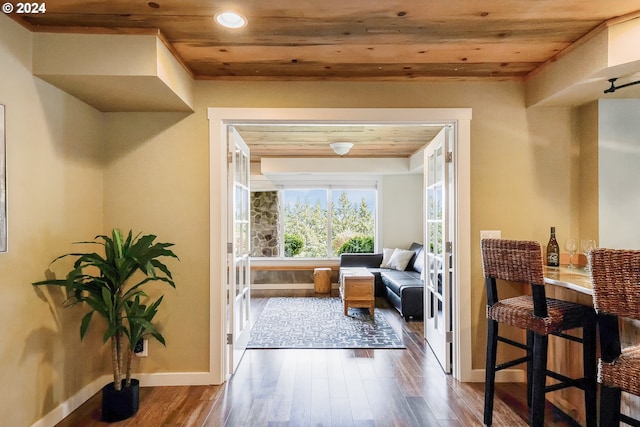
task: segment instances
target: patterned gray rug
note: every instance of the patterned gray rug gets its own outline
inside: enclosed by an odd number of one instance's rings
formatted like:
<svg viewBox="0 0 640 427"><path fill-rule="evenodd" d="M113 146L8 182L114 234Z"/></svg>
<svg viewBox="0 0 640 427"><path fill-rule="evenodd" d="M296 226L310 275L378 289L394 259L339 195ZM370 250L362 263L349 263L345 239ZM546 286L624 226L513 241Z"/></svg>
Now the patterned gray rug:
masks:
<svg viewBox="0 0 640 427"><path fill-rule="evenodd" d="M360 349L407 348L380 312L376 311L373 319L367 309L349 308L349 316L344 316L341 298L327 297L323 298L309 297L282 297L280 298L270 298L262 313L251 330L251 336L247 348L259 349L276 348L352 349Z"/></svg>

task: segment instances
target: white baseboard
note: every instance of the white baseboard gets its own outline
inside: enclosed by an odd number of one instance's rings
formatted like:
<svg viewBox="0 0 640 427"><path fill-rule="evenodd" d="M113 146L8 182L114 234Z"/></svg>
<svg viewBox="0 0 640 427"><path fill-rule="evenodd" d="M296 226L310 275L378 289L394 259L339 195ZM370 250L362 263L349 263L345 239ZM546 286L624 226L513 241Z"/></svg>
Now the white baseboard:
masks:
<svg viewBox="0 0 640 427"><path fill-rule="evenodd" d="M61 421L102 389L107 384L113 381L112 375L103 375L93 381L36 422L30 427L52 427ZM140 380L140 385L145 387L150 386L170 386L193 385L206 385L213 384L212 377L209 372L180 372L176 373L166 373L134 374L133 377Z"/></svg>
<svg viewBox="0 0 640 427"><path fill-rule="evenodd" d="M208 385L213 384L212 375L208 372L180 372L178 373L162 373L140 374L136 374L134 377L140 380L140 385L145 387L150 386L179 386L202 385Z"/></svg>
<svg viewBox="0 0 640 427"><path fill-rule="evenodd" d="M32 427L53 427L94 395L100 391L104 385L113 380L113 377L109 375L103 375L84 387L74 395L59 405L55 409L51 411L42 418L32 425Z"/></svg>

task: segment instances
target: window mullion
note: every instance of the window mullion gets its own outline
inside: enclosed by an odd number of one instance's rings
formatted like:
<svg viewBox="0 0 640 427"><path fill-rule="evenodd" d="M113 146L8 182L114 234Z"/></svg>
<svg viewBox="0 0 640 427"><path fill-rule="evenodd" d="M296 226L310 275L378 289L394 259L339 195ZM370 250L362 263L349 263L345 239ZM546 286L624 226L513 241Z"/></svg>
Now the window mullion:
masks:
<svg viewBox="0 0 640 427"><path fill-rule="evenodd" d="M285 221L284 198L284 188L278 189L278 194L277 198L278 202L278 217L277 232L279 237L278 241L279 249L279 257L285 257Z"/></svg>
<svg viewBox="0 0 640 427"><path fill-rule="evenodd" d="M333 222L332 218L333 214L332 197L332 190L330 186L326 191L327 203L327 222L328 220L327 227L327 257L331 258L333 256L332 249L332 222Z"/></svg>

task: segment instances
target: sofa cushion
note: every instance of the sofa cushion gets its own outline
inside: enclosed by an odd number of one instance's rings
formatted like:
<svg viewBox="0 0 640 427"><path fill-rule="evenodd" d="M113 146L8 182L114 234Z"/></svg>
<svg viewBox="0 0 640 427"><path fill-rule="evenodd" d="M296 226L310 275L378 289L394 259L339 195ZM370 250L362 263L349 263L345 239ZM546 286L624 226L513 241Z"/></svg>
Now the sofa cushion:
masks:
<svg viewBox="0 0 640 427"><path fill-rule="evenodd" d="M404 319L408 321L412 318L422 318L424 309L424 292L423 281L419 280L420 273L413 271L406 271L402 272L396 271L387 271L380 274L385 287L387 300L397 309Z"/></svg>
<svg viewBox="0 0 640 427"><path fill-rule="evenodd" d="M420 280L420 273L413 271L393 271L389 270L381 273L381 278L387 289L400 296L403 288L408 287L415 287L424 288L424 281Z"/></svg>
<svg viewBox="0 0 640 427"><path fill-rule="evenodd" d="M386 294L386 287L382 281L381 272L385 271L389 271L388 269L378 268L372 268L370 267L366 269L374 276L375 294L376 297L384 297Z"/></svg>
<svg viewBox="0 0 640 427"><path fill-rule="evenodd" d="M421 270L417 270L415 267L416 262L418 262L418 268L421 269L424 263L423 245L419 243L413 242L410 246L408 250L414 251L414 255L409 262L405 270L415 270L420 272Z"/></svg>
<svg viewBox="0 0 640 427"><path fill-rule="evenodd" d="M412 268L407 267L407 269L411 269L417 272L422 273L424 269L424 249L425 248L421 247L416 251L416 255L413 259L413 263L410 262L410 267Z"/></svg>
<svg viewBox="0 0 640 427"><path fill-rule="evenodd" d="M401 271L405 270L409 262L416 253L413 251L396 248L393 253L389 261L385 267L388 268Z"/></svg>
<svg viewBox="0 0 640 427"><path fill-rule="evenodd" d="M378 254L364 253L344 253L340 255L340 267L358 267L375 268L379 268L383 257L383 255L379 253Z"/></svg>
<svg viewBox="0 0 640 427"><path fill-rule="evenodd" d="M383 272L389 272L390 270L386 268L367 268L367 270L371 273L375 275L376 274L380 275Z"/></svg>
<svg viewBox="0 0 640 427"><path fill-rule="evenodd" d="M382 261L380 265L381 268L386 268L393 254L395 249L393 248L383 248L383 256Z"/></svg>

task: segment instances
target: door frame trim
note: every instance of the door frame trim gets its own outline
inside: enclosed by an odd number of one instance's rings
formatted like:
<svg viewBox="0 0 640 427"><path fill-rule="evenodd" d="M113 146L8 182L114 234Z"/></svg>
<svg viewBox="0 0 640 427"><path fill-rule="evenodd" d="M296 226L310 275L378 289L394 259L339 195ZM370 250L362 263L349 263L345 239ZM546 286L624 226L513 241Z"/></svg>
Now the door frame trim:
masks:
<svg viewBox="0 0 640 427"><path fill-rule="evenodd" d="M345 123L413 124L454 123L457 127L458 149L456 154L459 168L457 172L458 215L456 222L457 231L455 244L459 251L455 266L458 271L453 290L457 308L454 314L453 377L462 382L472 381L474 376L471 361L472 349L470 247L470 123L472 116L472 108L208 108L209 131L210 241L210 275L209 279L210 293L209 375L213 384L220 384L227 380L224 367L226 332L225 328L226 310L225 278L226 246L226 203L221 203L226 197L226 148L227 126L243 124L288 123Z"/></svg>

